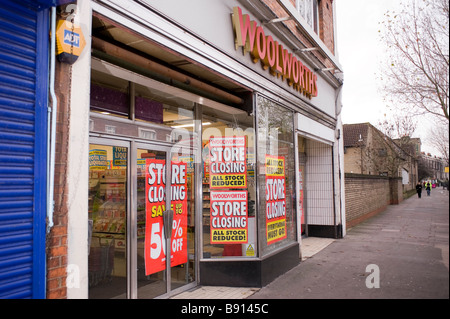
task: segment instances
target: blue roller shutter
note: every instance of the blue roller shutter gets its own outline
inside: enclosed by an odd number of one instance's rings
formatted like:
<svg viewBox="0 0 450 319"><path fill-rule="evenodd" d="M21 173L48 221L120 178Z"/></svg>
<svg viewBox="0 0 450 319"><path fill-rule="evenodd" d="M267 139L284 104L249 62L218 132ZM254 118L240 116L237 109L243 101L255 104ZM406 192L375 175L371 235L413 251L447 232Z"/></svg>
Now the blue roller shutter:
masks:
<svg viewBox="0 0 450 319"><path fill-rule="evenodd" d="M46 198L47 102L49 18L47 9L43 9L37 1L1 0L0 5L0 298L45 298L45 232Z"/></svg>

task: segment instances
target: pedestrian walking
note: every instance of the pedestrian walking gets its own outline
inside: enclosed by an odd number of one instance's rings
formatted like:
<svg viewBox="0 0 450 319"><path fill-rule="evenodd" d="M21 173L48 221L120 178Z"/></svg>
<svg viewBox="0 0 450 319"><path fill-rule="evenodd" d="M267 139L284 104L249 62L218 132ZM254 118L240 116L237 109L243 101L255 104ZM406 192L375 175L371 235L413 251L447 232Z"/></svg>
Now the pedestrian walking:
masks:
<svg viewBox="0 0 450 319"><path fill-rule="evenodd" d="M430 196L432 186L430 181L428 181L425 186L425 188L427 192L427 196Z"/></svg>
<svg viewBox="0 0 450 319"><path fill-rule="evenodd" d="M418 182L416 186L416 191L418 195L418 198L421 198L422 188L422 186L420 182Z"/></svg>

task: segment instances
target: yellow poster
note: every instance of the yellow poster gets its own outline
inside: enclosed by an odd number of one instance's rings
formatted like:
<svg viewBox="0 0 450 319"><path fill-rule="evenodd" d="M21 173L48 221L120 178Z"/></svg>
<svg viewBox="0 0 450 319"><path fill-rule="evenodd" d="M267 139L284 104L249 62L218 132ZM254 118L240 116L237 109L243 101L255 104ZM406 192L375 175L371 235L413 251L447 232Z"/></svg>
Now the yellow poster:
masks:
<svg viewBox="0 0 450 319"><path fill-rule="evenodd" d="M266 175L266 229L267 243L270 245L287 237L286 228L286 204L285 181L285 158L281 156L276 156L266 155L265 163Z"/></svg>

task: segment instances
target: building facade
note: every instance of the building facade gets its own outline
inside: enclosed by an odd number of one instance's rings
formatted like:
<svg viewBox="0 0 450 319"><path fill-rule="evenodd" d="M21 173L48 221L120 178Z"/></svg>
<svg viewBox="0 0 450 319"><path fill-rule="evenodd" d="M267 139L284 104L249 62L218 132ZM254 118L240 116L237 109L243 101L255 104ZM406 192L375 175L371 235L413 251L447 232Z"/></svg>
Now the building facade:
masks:
<svg viewBox="0 0 450 319"><path fill-rule="evenodd" d="M420 161L422 165L423 170L422 177L423 181L429 180L433 180L436 184L444 181L448 181L449 177L448 167L449 167L448 161L441 157L434 156L429 153L422 152Z"/></svg>
<svg viewBox="0 0 450 319"><path fill-rule="evenodd" d="M46 298L165 298L200 284L261 287L300 262L303 236L323 236L339 238L345 235L342 125L340 117L341 68L335 52L334 1L243 0L221 1L135 1L101 0L66 3L58 6L56 25L70 21L59 42L70 47L54 64L55 96L58 106L55 128L53 185L49 191L55 201L47 225L45 284Z"/></svg>
<svg viewBox="0 0 450 319"><path fill-rule="evenodd" d="M408 136L402 139L392 140L369 123L360 123L356 124L345 124L343 129L344 135L344 151L345 173L382 176L394 178L399 176L402 180L402 192L406 192L415 188L418 181L418 168L420 149L420 139L410 139Z"/></svg>
<svg viewBox="0 0 450 319"><path fill-rule="evenodd" d="M0 298L46 298L46 219L49 199L48 194L48 155L49 91L49 56L50 42L48 37L50 28L50 8L57 3L51 0L27 1L5 0L0 2L0 220Z"/></svg>

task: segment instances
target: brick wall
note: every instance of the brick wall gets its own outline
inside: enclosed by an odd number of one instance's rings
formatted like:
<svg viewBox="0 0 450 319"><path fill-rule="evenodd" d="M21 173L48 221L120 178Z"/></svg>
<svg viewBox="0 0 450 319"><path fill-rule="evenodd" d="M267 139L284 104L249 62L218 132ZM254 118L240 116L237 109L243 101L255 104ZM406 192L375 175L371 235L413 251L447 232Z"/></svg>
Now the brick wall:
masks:
<svg viewBox="0 0 450 319"><path fill-rule="evenodd" d="M67 257L67 230L68 220L66 171L67 167L69 117L70 81L71 65L56 62L55 85L55 90L58 102L57 123L56 127L55 162L54 211L54 225L47 236L47 299L65 299L67 296L66 281Z"/></svg>
<svg viewBox="0 0 450 319"><path fill-rule="evenodd" d="M396 205L403 201L403 191L402 178L400 177L398 178L390 178L389 183L390 181L390 204L395 205Z"/></svg>
<svg viewBox="0 0 450 319"><path fill-rule="evenodd" d="M318 7L319 15L319 36L320 38L332 53L334 53L334 38L333 15L333 0L322 0L318 1L319 9ZM283 10L275 9L274 12L279 16L283 16ZM291 4L296 8L296 0L290 0ZM272 8L276 7L273 4Z"/></svg>
<svg viewBox="0 0 450 319"><path fill-rule="evenodd" d="M319 36L332 53L334 53L334 42L333 21L332 0L323 0L319 2ZM313 46L309 39L299 31L294 21L289 20L282 22L298 39L298 40L308 48ZM272 11L277 17L285 17L287 14L283 8L276 1L264 0L264 2ZM323 55L317 51L313 51L312 54L327 67L333 67L333 63ZM296 0L290 0L294 7L296 7Z"/></svg>
<svg viewBox="0 0 450 319"><path fill-rule="evenodd" d="M345 190L346 196L345 200L346 210L346 221L347 227L351 227L385 210L387 206L391 203L391 188L389 178L385 177L351 174L345 173Z"/></svg>
<svg viewBox="0 0 450 319"><path fill-rule="evenodd" d="M333 0L323 0L319 2L319 34L320 38L332 53L334 54L335 49L334 42L334 37L333 14Z"/></svg>
<svg viewBox="0 0 450 319"><path fill-rule="evenodd" d="M344 172L346 172L356 174L361 174L362 172L361 162L362 154L363 150L359 147L352 147L346 149L344 157ZM365 164L364 162L363 165Z"/></svg>

